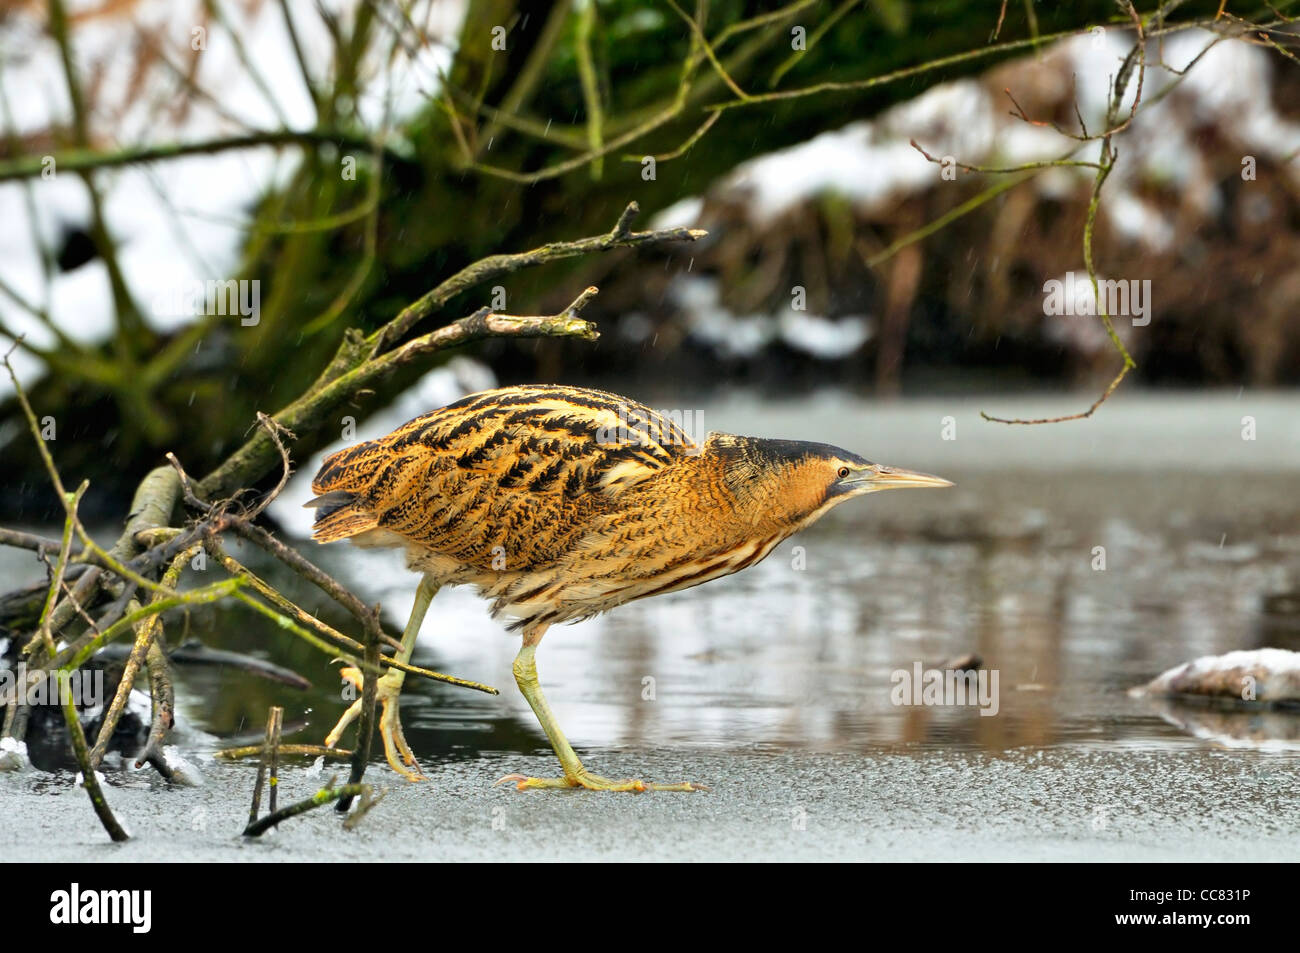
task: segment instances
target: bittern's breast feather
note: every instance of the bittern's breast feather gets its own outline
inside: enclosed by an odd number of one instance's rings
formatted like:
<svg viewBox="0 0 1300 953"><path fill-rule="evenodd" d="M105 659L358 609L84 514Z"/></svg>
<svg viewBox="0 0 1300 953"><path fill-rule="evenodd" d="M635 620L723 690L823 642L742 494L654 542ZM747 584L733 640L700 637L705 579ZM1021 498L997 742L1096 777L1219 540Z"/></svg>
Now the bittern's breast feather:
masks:
<svg viewBox="0 0 1300 953"><path fill-rule="evenodd" d="M643 405L599 390L536 384L478 393L411 421L386 436L327 456L313 483L319 509L313 537L324 542L383 531L450 562L465 564L520 570L551 561L583 537L590 519L614 506L622 493L700 449L675 421Z"/></svg>

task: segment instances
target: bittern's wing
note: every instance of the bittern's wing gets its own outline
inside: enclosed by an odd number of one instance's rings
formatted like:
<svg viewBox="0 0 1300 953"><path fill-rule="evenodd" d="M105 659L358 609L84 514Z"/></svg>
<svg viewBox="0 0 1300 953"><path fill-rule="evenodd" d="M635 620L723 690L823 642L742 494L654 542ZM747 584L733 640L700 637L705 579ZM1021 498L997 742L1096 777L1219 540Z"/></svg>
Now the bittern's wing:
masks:
<svg viewBox="0 0 1300 953"><path fill-rule="evenodd" d="M619 495L699 449L679 425L656 411L618 396L590 389L540 385L500 389L476 394L406 424L382 438L329 455L312 484L319 510L313 538L325 542L383 529L434 552L468 563L486 562L495 554L511 569L523 569L549 560L581 538L588 518L616 504Z"/></svg>

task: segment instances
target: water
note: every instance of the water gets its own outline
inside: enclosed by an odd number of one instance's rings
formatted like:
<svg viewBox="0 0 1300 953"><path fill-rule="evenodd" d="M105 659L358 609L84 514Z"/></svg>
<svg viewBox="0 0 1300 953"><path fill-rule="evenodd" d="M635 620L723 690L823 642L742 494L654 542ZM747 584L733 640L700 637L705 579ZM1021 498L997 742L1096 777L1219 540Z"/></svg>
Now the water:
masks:
<svg viewBox="0 0 1300 953"><path fill-rule="evenodd" d="M257 654L305 674L315 687L303 693L228 669L179 667L179 743L207 779L204 788L168 791L146 772L110 775L111 792L141 836L126 856L148 857L163 849L241 859L307 857L380 848L405 857L530 856L736 856L937 857L939 834L951 831L942 856L1225 857L1292 858L1300 844L1294 779L1300 760L1300 715L1223 712L1130 697L1126 690L1193 656L1268 646L1300 650L1300 619L1285 594L1300 591L1300 419L1291 396L1229 393L1218 396L1130 396L1107 405L1094 420L1033 429L984 423L976 411L1049 414L1077 409L1072 402L941 400L880 405L825 398L777 404L738 398L701 407L709 429L830 441L881 462L942 474L956 489L881 493L841 507L750 570L698 588L622 607L602 618L549 631L537 655L542 684L569 737L594 773L709 783L711 794L630 796L517 792L489 785L508 772L556 774L545 739L513 683L509 665L518 645L468 589L440 592L426 621L415 663L499 686L499 698L409 678L401 707L406 733L431 783L410 786L387 770L378 747L369 779L393 790L344 848L328 813L291 822L271 849L232 841L251 793L253 766L212 762L214 749L260 734L268 704L282 704L292 741L318 742L343 708L337 675L314 651L241 609L195 612L189 630L211 645ZM105 840L65 770L0 778L0 847L30 856L49 849L51 829L59 851ZM967 707L898 706L890 698L898 673L974 653L997 678L996 715ZM416 582L395 554L305 543L304 552L347 580L400 627ZM284 797L308 795L326 777L303 762L287 769ZM281 579L308 608L344 628L348 621L294 581ZM1255 440L1242 440L1243 417L1254 417ZM301 480L286 493L286 504L307 493ZM956 421L956 440L944 440L945 416Z"/></svg>

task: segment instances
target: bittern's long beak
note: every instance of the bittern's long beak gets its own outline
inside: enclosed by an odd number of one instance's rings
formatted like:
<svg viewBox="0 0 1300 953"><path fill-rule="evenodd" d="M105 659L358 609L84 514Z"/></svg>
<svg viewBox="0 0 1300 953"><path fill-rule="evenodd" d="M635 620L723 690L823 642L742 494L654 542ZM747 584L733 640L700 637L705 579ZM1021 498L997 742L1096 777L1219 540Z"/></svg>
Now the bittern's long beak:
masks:
<svg viewBox="0 0 1300 953"><path fill-rule="evenodd" d="M863 489L871 491L900 488L949 487L955 484L941 477L915 471L881 465L875 465L863 474L860 483Z"/></svg>

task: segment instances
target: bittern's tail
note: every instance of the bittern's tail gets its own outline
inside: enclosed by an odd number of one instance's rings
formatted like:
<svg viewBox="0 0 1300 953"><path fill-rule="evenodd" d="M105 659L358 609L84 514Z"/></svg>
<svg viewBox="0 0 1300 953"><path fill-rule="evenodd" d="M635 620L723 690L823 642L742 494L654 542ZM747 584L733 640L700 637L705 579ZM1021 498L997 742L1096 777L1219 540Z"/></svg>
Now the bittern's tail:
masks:
<svg viewBox="0 0 1300 953"><path fill-rule="evenodd" d="M374 514L360 507L355 494L345 491L330 491L305 503L304 508L316 508L318 512L313 526L313 540L324 543L349 538L376 528L379 522Z"/></svg>
<svg viewBox="0 0 1300 953"><path fill-rule="evenodd" d="M304 507L318 509L313 527L313 539L323 543L350 538L374 529L378 526L378 518L364 503L374 467L373 444L365 443L335 453L326 458L311 487L320 495L305 503Z"/></svg>

